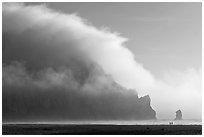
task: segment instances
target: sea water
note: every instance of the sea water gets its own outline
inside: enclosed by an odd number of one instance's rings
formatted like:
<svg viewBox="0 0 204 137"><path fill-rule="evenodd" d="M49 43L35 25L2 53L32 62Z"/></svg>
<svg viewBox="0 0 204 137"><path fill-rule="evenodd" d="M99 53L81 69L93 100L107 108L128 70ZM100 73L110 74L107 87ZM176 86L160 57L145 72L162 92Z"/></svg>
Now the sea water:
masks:
<svg viewBox="0 0 204 137"><path fill-rule="evenodd" d="M180 120L162 119L158 119L156 120L106 120L108 121L102 120L104 121L100 120L95 121L91 120L85 121L87 120L79 121L54 121L46 122L48 121L40 122L18 122L14 124L66 124L83 125L91 125L89 124L97 125L95 124L104 125L170 125L170 121L172 123L173 121L173 125L202 125L202 120L200 119L186 119ZM6 124L11 124L10 122L8 123L3 123Z"/></svg>
<svg viewBox="0 0 204 137"><path fill-rule="evenodd" d="M177 120L164 119L160 120L139 120L123 121L114 120L104 121L79 121L75 122L73 121L63 122L65 125L65 123L70 124L68 123L73 124L100 124L117 125L169 125L171 121L172 123L173 121L173 125L202 125L202 120L198 119L191 119Z"/></svg>

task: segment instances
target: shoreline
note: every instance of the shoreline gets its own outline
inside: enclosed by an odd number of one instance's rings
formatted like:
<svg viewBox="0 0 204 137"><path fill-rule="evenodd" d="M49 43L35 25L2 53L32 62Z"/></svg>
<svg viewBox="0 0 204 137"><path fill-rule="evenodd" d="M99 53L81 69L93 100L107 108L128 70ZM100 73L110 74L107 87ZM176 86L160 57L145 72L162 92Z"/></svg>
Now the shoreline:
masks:
<svg viewBox="0 0 204 137"><path fill-rule="evenodd" d="M49 135L53 134L58 135L201 135L202 133L202 125L108 125L110 124L102 125L96 124L92 125L88 125L66 124L2 124L2 134L5 135Z"/></svg>

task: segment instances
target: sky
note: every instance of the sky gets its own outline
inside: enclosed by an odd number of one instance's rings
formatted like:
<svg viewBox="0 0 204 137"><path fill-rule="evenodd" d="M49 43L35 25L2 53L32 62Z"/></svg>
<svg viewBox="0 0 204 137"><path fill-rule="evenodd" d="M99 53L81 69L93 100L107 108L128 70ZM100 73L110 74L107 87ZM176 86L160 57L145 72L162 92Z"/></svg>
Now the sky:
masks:
<svg viewBox="0 0 204 137"><path fill-rule="evenodd" d="M150 70L158 78L164 71L171 70L177 70L182 71L188 68L201 68L201 61L202 51L201 53L202 32L201 3L102 3L70 3L66 4L62 3L48 3L47 6L51 8L62 12L69 13L75 13L91 22L94 26L101 27L108 27L111 31L120 33L124 37L129 38L125 45L129 49L133 52L136 60L144 65L144 67Z"/></svg>
<svg viewBox="0 0 204 137"><path fill-rule="evenodd" d="M141 63L144 68L150 71L155 78L162 79L171 73L183 73L187 76L188 75L184 73L190 69L195 69L196 71L200 71L202 64L202 7L202 3L193 3L189 2L183 3L175 2L177 3L165 3L96 3L73 3L67 4L51 3L45 4L51 8L62 12L71 13L75 13L91 22L94 26L106 28L113 32L117 32L129 40L124 44L134 55L134 57L137 62ZM172 74L176 77L181 74ZM151 90L145 94L151 94ZM184 94L183 98L189 94ZM165 118L162 115L159 117ZM172 115L168 117L173 117ZM196 117L202 116L200 115Z"/></svg>
<svg viewBox="0 0 204 137"><path fill-rule="evenodd" d="M127 97L134 102L131 97L132 93L125 89L135 89L139 96L150 95L152 108L156 111L157 118L162 119L173 119L175 116L175 111L181 109L183 113L183 118L188 119L201 118L202 114L201 79L201 48L202 50L201 39L202 34L201 27L201 3L33 3L25 4L7 4L3 9L3 64L3 87L4 91L14 90L7 95L22 93L15 89L21 89L23 96L21 98L28 96L32 99L36 96L34 89L38 89L41 96L43 97L38 100L44 99L44 94L50 89L50 93L45 108L50 106L53 95L58 94L50 88L64 90L70 90L70 94L63 91L58 96L63 99L63 94L73 95L76 100L82 96L85 102L89 102L89 99L96 99L95 95L106 100L112 99L120 95L121 101L117 105L131 109L133 106L127 103L124 97ZM113 94L108 89L108 94L103 95L103 87L113 88L110 83L114 81L124 87L125 92L117 91ZM86 95L81 95L71 91L79 90ZM22 108L20 101L15 109ZM26 90L30 91L31 95L27 95ZM23 108L21 113L26 113ZM103 73L109 75L104 77ZM90 64L94 63L94 67Z"/></svg>

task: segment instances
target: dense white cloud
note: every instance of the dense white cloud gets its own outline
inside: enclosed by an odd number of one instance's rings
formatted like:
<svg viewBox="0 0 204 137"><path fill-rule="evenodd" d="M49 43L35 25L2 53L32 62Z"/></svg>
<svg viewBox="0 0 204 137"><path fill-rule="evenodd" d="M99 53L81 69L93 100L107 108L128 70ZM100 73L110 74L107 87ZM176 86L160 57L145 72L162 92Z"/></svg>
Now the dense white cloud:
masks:
<svg viewBox="0 0 204 137"><path fill-rule="evenodd" d="M68 77L64 76L64 72L55 74L53 70L69 67L74 73L76 78L83 79L89 72L89 67L92 62L97 63L104 70L106 74L111 75L116 82L127 88L133 88L139 91L139 95L151 94L153 106L157 112L158 118L172 118L172 115L176 109L182 109L186 116L186 118L200 118L201 114L201 71L197 71L193 69L179 73L165 73L163 78L155 79L153 75L139 63L134 58L134 54L123 45L128 40L117 33L114 33L104 29L99 29L91 25L86 21L80 17L74 14L65 14L53 11L42 5L34 6L26 6L23 4L7 3L3 5L2 23L3 25L3 60L7 63L13 61L21 61L25 62L27 68L26 69L34 71L44 69L46 68L46 73L51 72L52 75L43 76L45 79L49 79L52 81L46 80L43 81L53 82L56 84L68 84L62 82L67 81ZM97 82L104 83L108 83L106 78L98 77ZM85 83L84 87L89 92L93 87L93 83L90 85ZM70 83L73 85L77 86L77 83ZM96 88L102 88L98 84ZM52 68L48 72L47 68ZM91 79L89 80L93 82L95 80ZM11 45L5 47L4 45ZM21 73L19 69L17 72ZM67 71L66 75L70 73Z"/></svg>
<svg viewBox="0 0 204 137"><path fill-rule="evenodd" d="M12 31L13 32L20 33L27 30L35 31L38 38L42 37L48 39L52 38L55 43L59 42L63 45L53 45L57 46L58 50L62 50L61 54L65 56L65 57L73 52L79 56L79 54L83 54L82 56L94 61L101 65L105 72L112 75L116 81L124 86L133 88L132 87L140 89L145 87L151 85L154 79L150 72L144 69L142 65L138 63L134 60L134 56L123 44L127 39L120 36L119 37L116 33L112 33L105 30L100 30L94 27L89 25L85 22L79 17L75 15L67 15L50 11L46 7L42 6L25 6L17 4L12 5L4 5L3 12L3 31L8 32Z"/></svg>

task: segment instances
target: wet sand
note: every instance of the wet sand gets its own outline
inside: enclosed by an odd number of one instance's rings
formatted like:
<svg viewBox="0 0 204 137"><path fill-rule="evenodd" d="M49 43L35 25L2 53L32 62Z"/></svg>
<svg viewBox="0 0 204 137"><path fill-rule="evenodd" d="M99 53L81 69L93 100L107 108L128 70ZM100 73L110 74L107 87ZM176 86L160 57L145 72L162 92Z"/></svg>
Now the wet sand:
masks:
<svg viewBox="0 0 204 137"><path fill-rule="evenodd" d="M202 133L202 125L77 125L71 124L73 125L67 124L2 124L2 134L5 135L15 135L13 134L20 135L43 135L41 134L47 135L52 134L63 135L201 135Z"/></svg>

